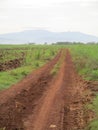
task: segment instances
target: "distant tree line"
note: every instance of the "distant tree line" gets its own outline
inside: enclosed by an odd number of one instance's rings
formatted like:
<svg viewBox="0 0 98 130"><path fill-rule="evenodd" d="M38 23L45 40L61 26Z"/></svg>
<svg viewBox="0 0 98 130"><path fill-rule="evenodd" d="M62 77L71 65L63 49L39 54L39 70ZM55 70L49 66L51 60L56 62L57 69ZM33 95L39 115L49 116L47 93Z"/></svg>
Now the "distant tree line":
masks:
<svg viewBox="0 0 98 130"><path fill-rule="evenodd" d="M73 44L71 45L78 44L98 44L98 42L90 42L86 43L80 42L55 42L57 43L52 43L52 45L68 45L71 44L69 45Z"/></svg>

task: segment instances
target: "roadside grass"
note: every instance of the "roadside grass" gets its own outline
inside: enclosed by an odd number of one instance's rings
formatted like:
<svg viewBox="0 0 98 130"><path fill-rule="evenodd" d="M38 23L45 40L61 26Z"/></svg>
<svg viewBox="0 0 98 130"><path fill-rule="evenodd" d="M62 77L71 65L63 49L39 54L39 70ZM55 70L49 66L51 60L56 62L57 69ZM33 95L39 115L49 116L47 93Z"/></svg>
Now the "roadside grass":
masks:
<svg viewBox="0 0 98 130"><path fill-rule="evenodd" d="M28 66L26 67L20 67L16 69L11 70L6 72L0 72L0 90L5 89L12 85L16 83L24 77L29 73L30 73L30 72L32 69L32 67Z"/></svg>
<svg viewBox="0 0 98 130"><path fill-rule="evenodd" d="M78 73L83 76L85 80L92 81L92 82L94 81L98 81L98 45L76 45L72 47L72 45L70 48L73 58L74 63L76 67ZM87 110L88 109L92 110L95 114L95 118L89 123L85 129L88 130L98 130L98 92L96 92L96 95L94 99L92 99L92 104L88 104L87 106Z"/></svg>
<svg viewBox="0 0 98 130"><path fill-rule="evenodd" d="M58 72L61 66L65 59L65 51L63 51L61 55L61 57L57 63L54 67L51 72L51 73L54 77Z"/></svg>
<svg viewBox="0 0 98 130"><path fill-rule="evenodd" d="M87 107L88 109L93 110L94 114L95 112L95 117L88 125L85 130L98 130L98 93L96 93L96 96L93 101L91 105L90 103Z"/></svg>
<svg viewBox="0 0 98 130"><path fill-rule="evenodd" d="M93 121L92 121L90 125L88 126L87 130L98 130L98 119Z"/></svg>

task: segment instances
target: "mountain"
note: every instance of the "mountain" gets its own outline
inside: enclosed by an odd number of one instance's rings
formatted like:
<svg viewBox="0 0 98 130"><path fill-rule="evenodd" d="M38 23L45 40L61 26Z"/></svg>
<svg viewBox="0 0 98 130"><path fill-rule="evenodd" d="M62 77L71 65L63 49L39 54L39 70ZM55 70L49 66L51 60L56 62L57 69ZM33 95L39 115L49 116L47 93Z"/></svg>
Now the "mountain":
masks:
<svg viewBox="0 0 98 130"><path fill-rule="evenodd" d="M3 34L0 35L0 43L3 44L9 44L24 43L43 43L48 42L46 43L61 42L67 42L65 41L72 42L85 42L83 43L92 42L98 42L98 37L91 35L86 34L79 32L52 32L45 30L25 30L25 31L13 33Z"/></svg>

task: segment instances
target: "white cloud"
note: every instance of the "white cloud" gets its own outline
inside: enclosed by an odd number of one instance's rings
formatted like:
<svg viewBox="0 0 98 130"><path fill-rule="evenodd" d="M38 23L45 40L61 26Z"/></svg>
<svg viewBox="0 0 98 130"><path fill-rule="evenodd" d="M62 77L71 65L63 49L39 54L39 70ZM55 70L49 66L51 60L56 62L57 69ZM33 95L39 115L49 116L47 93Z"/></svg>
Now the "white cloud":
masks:
<svg viewBox="0 0 98 130"><path fill-rule="evenodd" d="M52 31L78 31L96 35L98 36L98 30L97 32L98 24L97 26L98 20L98 0L54 0L10 0L3 0L1 1L0 2L0 33L4 33L9 32L18 31L29 28L39 28L48 29Z"/></svg>

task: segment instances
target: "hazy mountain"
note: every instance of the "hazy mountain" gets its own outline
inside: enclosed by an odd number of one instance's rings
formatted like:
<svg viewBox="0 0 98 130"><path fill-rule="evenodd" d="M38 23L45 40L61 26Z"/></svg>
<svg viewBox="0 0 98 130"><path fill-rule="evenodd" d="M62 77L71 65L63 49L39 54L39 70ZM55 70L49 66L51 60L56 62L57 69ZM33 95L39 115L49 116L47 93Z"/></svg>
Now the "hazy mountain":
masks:
<svg viewBox="0 0 98 130"><path fill-rule="evenodd" d="M27 43L31 42L38 43L43 43L48 42L46 43L59 42L65 42L63 41L67 42L66 41L72 42L76 41L74 42L98 42L98 37L91 35L86 34L79 32L52 32L44 30L26 30L22 32L12 33L4 34L0 35L0 43L5 43L7 44L12 43L10 44L14 43L12 44L17 43Z"/></svg>

